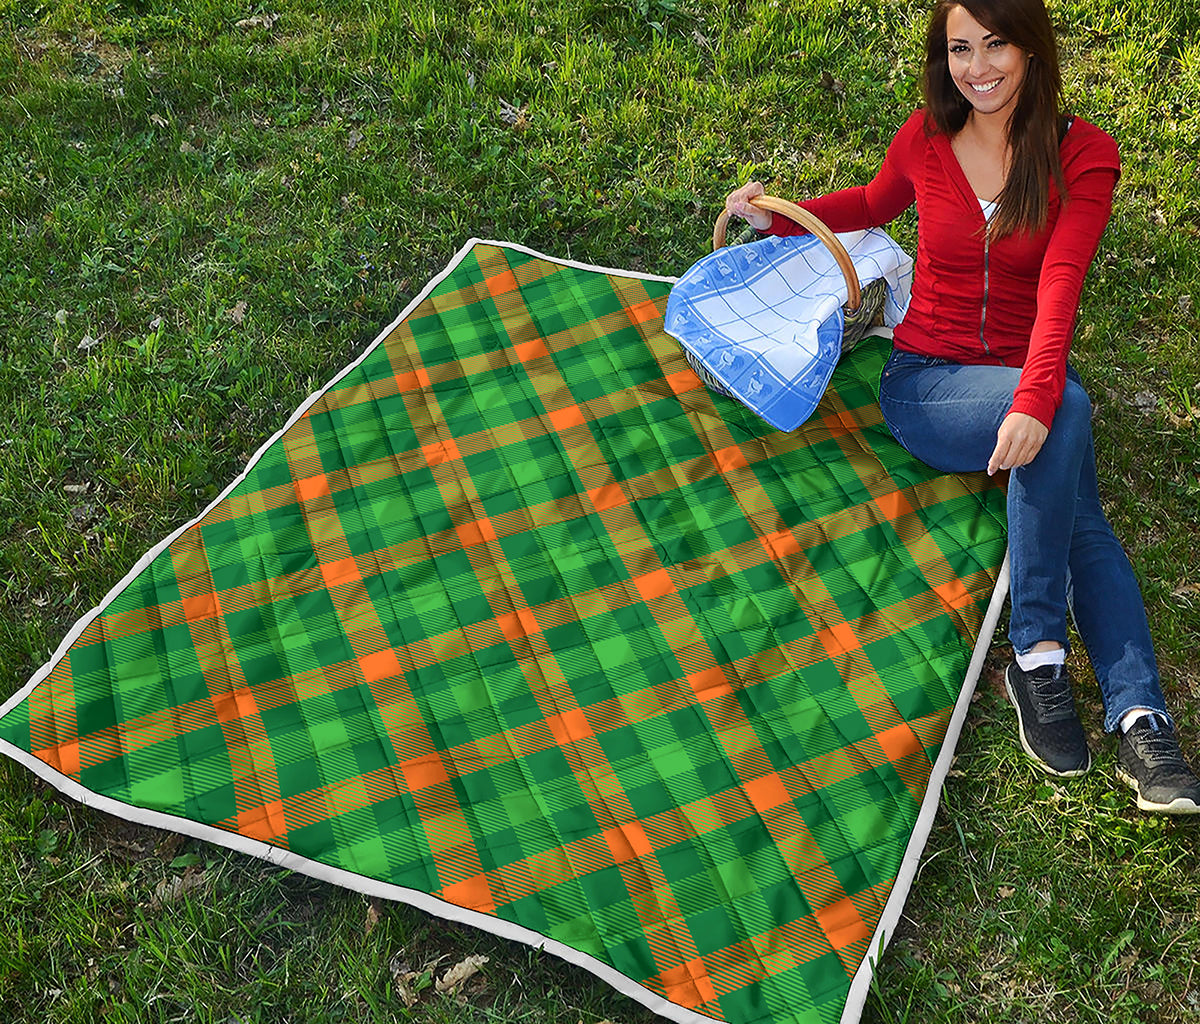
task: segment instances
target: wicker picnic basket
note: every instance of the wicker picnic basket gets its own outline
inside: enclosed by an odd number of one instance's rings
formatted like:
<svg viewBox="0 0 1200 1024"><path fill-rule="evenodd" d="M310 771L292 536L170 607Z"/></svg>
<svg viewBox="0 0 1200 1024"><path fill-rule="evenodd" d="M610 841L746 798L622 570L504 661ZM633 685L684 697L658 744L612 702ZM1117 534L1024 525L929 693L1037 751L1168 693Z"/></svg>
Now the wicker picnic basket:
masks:
<svg viewBox="0 0 1200 1024"><path fill-rule="evenodd" d="M865 335L880 313L886 294L886 285L882 277L860 288L858 276L851 258L838 238L819 218L796 204L782 198L766 195L761 195L750 200L751 204L761 209L783 214L817 236L831 252L843 273L848 288L848 300L843 307L845 318L843 355ZM714 224L713 237L713 251L726 245L726 229L730 214L723 210Z"/></svg>
<svg viewBox="0 0 1200 1024"><path fill-rule="evenodd" d="M846 236L855 257L825 223L796 204L773 196L756 196L751 204L792 218L811 233L800 239L763 238L747 226L744 241L758 238L757 244L724 248L729 217L723 210L713 227L713 251L696 262L672 287L664 321L666 332L678 340L688 363L708 389L736 400L777 430L794 431L814 412L840 360L884 318L884 310L894 317L893 298L901 309L907 299L906 275L911 276L912 259L884 232L876 228ZM871 280L859 287L859 267Z"/></svg>
<svg viewBox="0 0 1200 1024"><path fill-rule="evenodd" d="M847 286L848 300L843 306L844 324L841 350L843 355L850 351L872 326L879 322L886 295L886 281L881 277L861 288L851 257L835 234L817 217L790 201L770 195L760 195L750 200L751 204L761 209L782 214L798 223L818 238L830 250L843 274ZM710 389L726 396L733 393L708 372L693 353L685 349L685 355L690 366ZM726 245L729 214L723 209L714 225L712 240L714 252ZM747 224L745 229L732 241L735 245L761 237Z"/></svg>

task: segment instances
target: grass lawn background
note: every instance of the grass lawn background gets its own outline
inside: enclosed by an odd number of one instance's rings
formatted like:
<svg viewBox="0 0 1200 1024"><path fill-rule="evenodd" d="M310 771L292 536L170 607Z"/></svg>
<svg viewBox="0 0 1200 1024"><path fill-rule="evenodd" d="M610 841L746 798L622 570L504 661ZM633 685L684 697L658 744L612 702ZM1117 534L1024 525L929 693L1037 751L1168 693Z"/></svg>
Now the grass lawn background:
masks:
<svg viewBox="0 0 1200 1024"><path fill-rule="evenodd" d="M233 0L0 0L0 682L0 698L16 690L143 551L203 508L301 401L357 354L471 235L519 241L558 257L676 275L702 254L723 194L752 174L793 199L870 179L894 130L919 101L919 56L927 3L816 0L367 0L243 5ZM5 759L0 761L0 1016L4 1021L614 1021L643 1024L653 1017L584 973L530 950L314 882L221 849L123 823L65 800ZM1064 785L1045 781L1016 750L1014 715L998 694L1006 650L997 638L899 935L886 955L866 1021L1200 1021L1200 825L1142 817L1112 777L1113 740L1101 736L1097 695L1082 656L1076 656L1084 718L1101 758L1090 777ZM1125 162L1113 219L1085 290L1073 356L1093 396L1102 493L1143 585L1167 692L1188 750L1200 755L1200 256L1200 4L1195 0L1061 0L1053 4L1071 109L1116 135ZM405 964L427 980L474 952L491 958L460 1000L427 992L408 1010L391 978ZM892 230L912 251L916 224L911 211Z"/></svg>

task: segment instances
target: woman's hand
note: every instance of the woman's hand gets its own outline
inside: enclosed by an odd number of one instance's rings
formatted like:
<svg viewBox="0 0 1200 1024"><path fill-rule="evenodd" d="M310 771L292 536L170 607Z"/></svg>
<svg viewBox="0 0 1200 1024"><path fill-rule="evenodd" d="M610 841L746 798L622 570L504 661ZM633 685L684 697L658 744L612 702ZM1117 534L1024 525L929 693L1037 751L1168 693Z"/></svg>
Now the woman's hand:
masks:
<svg viewBox="0 0 1200 1024"><path fill-rule="evenodd" d="M730 215L743 218L758 231L767 231L773 223L773 212L759 209L748 202L752 198L764 194L764 187L760 182L751 180L728 195L725 204L725 209Z"/></svg>
<svg viewBox="0 0 1200 1024"><path fill-rule="evenodd" d="M1018 412L1012 412L1005 417L998 431L996 446L988 462L987 472L990 476L998 470L1006 470L1027 464L1035 458L1048 435L1048 428L1033 416Z"/></svg>

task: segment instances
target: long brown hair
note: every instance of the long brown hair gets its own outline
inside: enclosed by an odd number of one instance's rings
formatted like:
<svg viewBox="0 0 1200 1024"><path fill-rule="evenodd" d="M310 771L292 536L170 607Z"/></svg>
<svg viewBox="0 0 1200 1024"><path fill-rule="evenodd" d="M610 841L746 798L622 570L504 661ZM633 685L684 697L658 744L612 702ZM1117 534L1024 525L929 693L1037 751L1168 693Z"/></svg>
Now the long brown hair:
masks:
<svg viewBox="0 0 1200 1024"><path fill-rule="evenodd" d="M1062 113L1062 86L1054 31L1042 0L939 0L928 24L923 89L926 109L936 131L951 136L963 128L972 107L968 99L960 92L950 76L946 26L949 13L956 5L964 8L985 28L1030 55L1018 97L1008 123L1008 139L1012 155L1009 173L987 229L994 238L1018 232L1038 233L1048 222L1049 180L1053 175L1061 200L1066 202L1066 188L1058 149L1067 123Z"/></svg>

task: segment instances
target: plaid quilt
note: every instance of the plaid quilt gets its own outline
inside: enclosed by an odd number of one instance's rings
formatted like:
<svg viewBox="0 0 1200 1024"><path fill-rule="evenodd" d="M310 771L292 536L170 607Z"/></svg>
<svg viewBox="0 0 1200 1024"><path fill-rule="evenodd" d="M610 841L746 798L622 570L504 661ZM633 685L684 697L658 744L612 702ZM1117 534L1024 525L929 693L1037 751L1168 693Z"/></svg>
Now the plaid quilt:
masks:
<svg viewBox="0 0 1200 1024"><path fill-rule="evenodd" d="M963 682L1005 550L1002 495L981 476L941 476L907 456L882 424L875 391L887 344L870 338L841 364L817 414L796 433L776 433L737 403L705 390L661 325L670 281L558 262L515 246L473 241L357 361L299 409L216 502L145 555L0 712L0 748L68 793L120 816L207 838L284 865L554 950L676 1021L797 1024L857 1016L851 979L869 977L904 860L919 853L938 789L934 766L949 759L947 731Z"/></svg>

